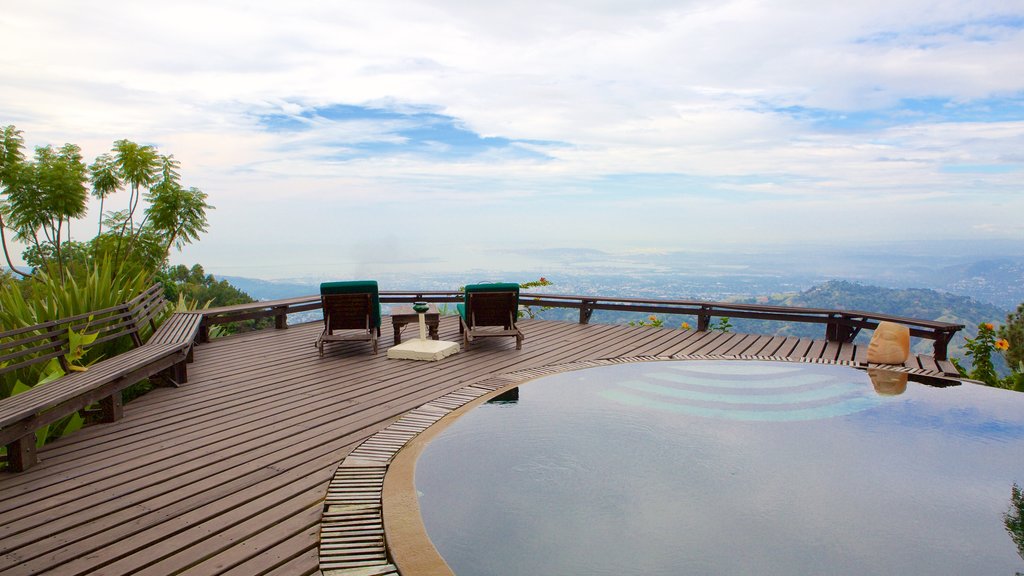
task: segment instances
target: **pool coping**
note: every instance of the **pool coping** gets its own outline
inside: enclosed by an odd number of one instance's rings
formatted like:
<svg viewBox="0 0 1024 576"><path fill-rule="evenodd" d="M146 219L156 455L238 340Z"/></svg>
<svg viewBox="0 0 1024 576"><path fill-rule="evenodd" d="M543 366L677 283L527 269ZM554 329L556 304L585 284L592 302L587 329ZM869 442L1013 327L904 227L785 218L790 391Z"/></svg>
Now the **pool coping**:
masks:
<svg viewBox="0 0 1024 576"><path fill-rule="evenodd" d="M389 576L452 573L427 536L421 520L413 482L416 457L421 449L444 427L431 428L442 419L465 412L510 388L540 377L583 369L629 363L684 360L739 360L838 365L861 369L871 368L932 376L929 372L893 365L864 364L846 360L742 355L673 355L669 356L637 356L577 361L515 371L487 377L438 398L408 412L382 430L370 436L344 458L338 467L329 485L323 506L319 547L319 566L324 576Z"/></svg>

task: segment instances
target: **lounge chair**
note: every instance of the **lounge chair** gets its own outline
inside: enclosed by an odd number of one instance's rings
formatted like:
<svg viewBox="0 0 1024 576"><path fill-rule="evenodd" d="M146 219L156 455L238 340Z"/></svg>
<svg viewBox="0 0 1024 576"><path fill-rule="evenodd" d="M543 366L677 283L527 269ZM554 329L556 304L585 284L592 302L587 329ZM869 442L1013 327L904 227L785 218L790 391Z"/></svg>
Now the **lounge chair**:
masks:
<svg viewBox="0 0 1024 576"><path fill-rule="evenodd" d="M521 350L524 336L517 328L519 285L512 283L484 283L465 286L464 301L456 306L460 316L460 332L463 336L463 347L467 349L473 338L507 336L516 338L516 349Z"/></svg>
<svg viewBox="0 0 1024 576"><path fill-rule="evenodd" d="M322 358L325 342L338 341L371 341L374 355L378 353L378 339L380 335L381 317L378 286L376 281L323 282L320 286L324 323L324 329L315 344ZM339 330L351 331L343 334L334 334Z"/></svg>

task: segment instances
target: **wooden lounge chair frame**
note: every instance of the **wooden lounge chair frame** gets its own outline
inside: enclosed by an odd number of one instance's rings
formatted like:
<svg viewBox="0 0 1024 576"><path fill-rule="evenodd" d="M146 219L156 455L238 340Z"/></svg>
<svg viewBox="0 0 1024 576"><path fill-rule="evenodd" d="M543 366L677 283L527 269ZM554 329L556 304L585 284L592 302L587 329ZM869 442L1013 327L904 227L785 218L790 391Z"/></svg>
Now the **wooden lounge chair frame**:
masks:
<svg viewBox="0 0 1024 576"><path fill-rule="evenodd" d="M469 345L475 338L492 337L514 337L516 341L516 349L521 351L524 334L517 328L519 284L503 283L494 284L485 284L467 285L465 289L464 302L457 307L460 313L460 332L463 337L463 348L468 349Z"/></svg>
<svg viewBox="0 0 1024 576"><path fill-rule="evenodd" d="M321 357L324 353L324 344L328 342L349 341L371 341L373 353L378 354L378 339L380 335L380 313L378 288L376 281L355 281L353 282L337 282L321 284L321 302L324 318L324 329L315 343ZM337 331L347 331L344 333L334 333Z"/></svg>

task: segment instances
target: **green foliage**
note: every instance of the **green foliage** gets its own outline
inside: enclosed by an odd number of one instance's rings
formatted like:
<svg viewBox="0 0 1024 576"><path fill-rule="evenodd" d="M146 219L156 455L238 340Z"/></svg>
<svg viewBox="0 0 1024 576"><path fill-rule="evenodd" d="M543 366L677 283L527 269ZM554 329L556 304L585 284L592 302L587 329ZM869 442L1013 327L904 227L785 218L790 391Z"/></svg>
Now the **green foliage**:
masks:
<svg viewBox="0 0 1024 576"><path fill-rule="evenodd" d="M0 286L0 323L6 330L35 325L56 319L69 317L122 304L133 298L150 285L149 275L144 272L125 274L120 267L107 264L93 267L81 280L72 277L63 285L55 278L44 272L37 272L33 281ZM77 365L86 366L100 358L113 356L130 348L133 344L127 337L106 342L90 347L84 355L74 360ZM34 365L4 375L0 385L0 398L10 395L15 381L39 382L46 367Z"/></svg>
<svg viewBox="0 0 1024 576"><path fill-rule="evenodd" d="M107 259L154 273L165 263L172 247L180 248L198 239L207 229L207 212L214 208L207 201L207 195L198 188L181 186L179 164L172 156L161 156L155 147L137 144L125 139L116 141L111 152L100 156L87 168L83 162L79 148L69 143L56 150L52 146L37 147L35 161L25 162L21 133L12 126L3 128L0 152L0 235L7 264L25 277L32 274L13 268L6 240L6 228L29 246L23 256L36 270L41 269L63 281L69 275L88 273L82 265ZM86 216L87 182L91 183L93 195L101 200L96 237L89 242L75 245L69 250L70 233L66 226L74 219ZM103 209L105 198L119 190L126 185L130 192L127 208L106 214ZM136 222L141 199L148 200L142 221Z"/></svg>
<svg viewBox="0 0 1024 576"><path fill-rule="evenodd" d="M72 144L66 144L57 150L51 146L37 147L34 163L21 160L19 164L3 168L10 175L4 177L4 190L6 197L3 206L5 225L11 228L16 238L32 246L38 247L44 243L53 246L54 259L50 262L59 272L59 278L63 279L64 262L61 256L61 242L71 219L85 216L87 193L85 185L86 171L79 148ZM19 151L9 155L13 158L21 156Z"/></svg>
<svg viewBox="0 0 1024 576"><path fill-rule="evenodd" d="M1024 302L1018 306L1015 312L1007 315L1007 319L1005 324L999 328L998 335L1007 342L1007 349L1002 353L1010 366L1018 366L1024 362Z"/></svg>
<svg viewBox="0 0 1024 576"><path fill-rule="evenodd" d="M119 237L123 238L127 227L131 236L134 236L134 218L141 195L141 188L150 186L156 182L157 174L160 164L160 157L155 147L147 145L140 145L124 138L115 142L113 148L114 160L120 180L129 186L130 194L128 205L128 214L119 232Z"/></svg>
<svg viewBox="0 0 1024 576"><path fill-rule="evenodd" d="M163 268L158 278L164 284L165 294L168 300L175 301L181 296L188 300L200 303L203 307L210 306L216 307L255 302L249 295L233 286L225 280L218 281L213 275L206 274L202 266L197 264L190 268L184 265L170 266Z"/></svg>
<svg viewBox="0 0 1024 576"><path fill-rule="evenodd" d="M255 301L252 297L223 280L219 281L212 275L206 275L201 265L196 264L190 268L184 265L169 266L162 269L157 279L164 284L165 297L172 302L178 302L178 311L182 311L249 303ZM233 333L250 331L270 326L273 322L269 317L216 326L216 330L211 329L210 337L214 338Z"/></svg>
<svg viewBox="0 0 1024 576"><path fill-rule="evenodd" d="M1020 391L1024 391L1024 363L1019 363L1013 368L1008 376L1000 378L992 362L992 352L998 350L1006 350L1009 345L1006 339L996 339L996 327L991 323L981 323L978 327L978 335L974 338L967 338L965 345L967 350L966 354L972 358L972 366L970 370L966 370L959 361L954 360L954 364L961 374L990 386Z"/></svg>
<svg viewBox="0 0 1024 576"><path fill-rule="evenodd" d="M627 322L629 326L652 327L664 327L665 323L665 320L657 316L652 314L646 320L632 321ZM678 329L684 330L688 330L692 328L688 322L682 321Z"/></svg>
<svg viewBox="0 0 1024 576"><path fill-rule="evenodd" d="M10 191L18 188L24 166L24 158L22 133L13 126L9 125L0 129L0 242L8 267L13 271L23 276L27 276L26 272L17 269L13 264L6 241L6 229L10 211L10 207L7 198Z"/></svg>
<svg viewBox="0 0 1024 576"><path fill-rule="evenodd" d="M68 353L64 356L70 369L74 371L83 371L86 369L80 363L85 356L88 348L98 337L98 333L87 334L88 327L88 323L82 330L78 331L68 328ZM89 322L93 321L93 316L89 316ZM94 358L93 361L99 360Z"/></svg>
<svg viewBox="0 0 1024 576"><path fill-rule="evenodd" d="M978 334L976 338L967 338L965 346L967 350L966 354L972 358L972 368L967 375L971 378L985 383L990 386L997 386L998 378L990 357L995 348L996 339L993 323L980 323L978 327Z"/></svg>
<svg viewBox="0 0 1024 576"><path fill-rule="evenodd" d="M103 207L106 196L116 192L122 185L116 161L111 154L101 154L89 168L93 196L100 200L100 214L98 220L97 236L102 234L102 228L104 215Z"/></svg>
<svg viewBox="0 0 1024 576"><path fill-rule="evenodd" d="M628 326L645 327L654 327L659 328L664 326L664 320L653 314L648 316L647 320L632 321L628 322Z"/></svg>
<svg viewBox="0 0 1024 576"><path fill-rule="evenodd" d="M127 213L122 211L113 213L105 222L111 230L103 233L93 238L90 244L90 251L93 260L100 260L119 261L126 270L145 272L151 275L156 273L164 265L167 255L164 245L163 239L155 230L147 229L140 230L133 239L132 249L126 254L118 255L118 247L122 244L122 239L115 230L121 225L122 221L116 220L117 216Z"/></svg>
<svg viewBox="0 0 1024 576"><path fill-rule="evenodd" d="M729 317L720 317L717 322L711 323L710 328L711 330L715 330L723 332L729 332L733 327Z"/></svg>

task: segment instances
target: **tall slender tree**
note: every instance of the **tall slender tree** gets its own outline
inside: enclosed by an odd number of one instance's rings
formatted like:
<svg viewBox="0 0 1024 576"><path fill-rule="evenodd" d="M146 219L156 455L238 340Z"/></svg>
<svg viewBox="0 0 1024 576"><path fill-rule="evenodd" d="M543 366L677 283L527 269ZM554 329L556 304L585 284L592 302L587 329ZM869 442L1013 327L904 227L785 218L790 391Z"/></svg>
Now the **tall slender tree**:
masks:
<svg viewBox="0 0 1024 576"><path fill-rule="evenodd" d="M127 228L131 236L135 237L135 227L134 218L136 209L141 198L141 189L154 184L159 166L159 155L153 146L141 145L125 139L115 141L113 151L118 170L118 174L122 181L128 185L130 190L128 215L120 230L115 260L120 259L121 241Z"/></svg>
<svg viewBox="0 0 1024 576"><path fill-rule="evenodd" d="M104 214L104 203L105 197L115 192L121 188L122 184L115 159L111 154L101 154L89 168L93 196L100 200L100 204L97 235L102 234L102 230Z"/></svg>
<svg viewBox="0 0 1024 576"><path fill-rule="evenodd" d="M0 239L7 264L10 270L24 277L30 276L26 272L19 270L12 262L6 240L6 228L4 219L9 216L9 205L7 198L10 192L18 186L25 164L22 133L11 124L0 129L0 184Z"/></svg>

